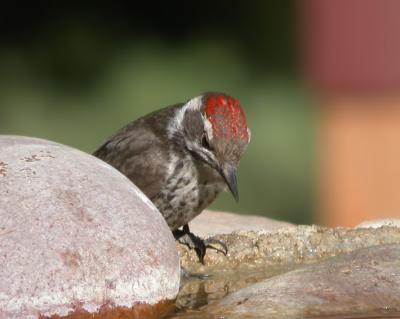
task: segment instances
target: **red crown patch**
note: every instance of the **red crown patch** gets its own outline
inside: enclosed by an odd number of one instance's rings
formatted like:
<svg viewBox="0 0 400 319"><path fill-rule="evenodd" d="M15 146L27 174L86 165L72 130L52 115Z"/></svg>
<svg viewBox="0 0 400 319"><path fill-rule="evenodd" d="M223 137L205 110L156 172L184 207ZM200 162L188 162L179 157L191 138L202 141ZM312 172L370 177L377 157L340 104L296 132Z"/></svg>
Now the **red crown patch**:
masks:
<svg viewBox="0 0 400 319"><path fill-rule="evenodd" d="M218 138L231 139L240 139L243 141L248 142L249 137L248 135L247 124L244 112L239 101L231 97L222 94L220 95L210 95L205 102L205 115L212 125L214 136Z"/></svg>

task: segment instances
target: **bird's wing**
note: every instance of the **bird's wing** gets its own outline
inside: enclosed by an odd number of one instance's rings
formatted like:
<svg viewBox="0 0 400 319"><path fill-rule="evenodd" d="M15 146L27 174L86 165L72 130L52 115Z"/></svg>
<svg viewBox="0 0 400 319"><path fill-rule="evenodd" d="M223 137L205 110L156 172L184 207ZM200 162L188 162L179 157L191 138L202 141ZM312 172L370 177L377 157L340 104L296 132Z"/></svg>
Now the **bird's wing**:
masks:
<svg viewBox="0 0 400 319"><path fill-rule="evenodd" d="M149 126L142 122L142 125L137 125L139 122L134 122L118 132L99 148L94 153L95 156L101 159L117 169L125 175L151 199L158 194L164 185L167 174L168 166L165 159L168 157L168 150L165 142L163 142Z"/></svg>

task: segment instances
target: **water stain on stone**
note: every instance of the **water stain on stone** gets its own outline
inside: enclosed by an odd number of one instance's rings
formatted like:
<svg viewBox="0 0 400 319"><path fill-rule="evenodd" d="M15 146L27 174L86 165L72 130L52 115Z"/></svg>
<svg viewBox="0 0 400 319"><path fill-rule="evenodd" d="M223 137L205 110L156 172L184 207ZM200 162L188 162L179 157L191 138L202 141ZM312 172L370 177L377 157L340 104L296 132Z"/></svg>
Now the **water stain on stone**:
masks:
<svg viewBox="0 0 400 319"><path fill-rule="evenodd" d="M39 159L38 155L32 154L34 155L24 157L24 158L19 159L22 160L26 162L33 162L40 161L40 157Z"/></svg>
<svg viewBox="0 0 400 319"><path fill-rule="evenodd" d="M37 175L36 171L29 167L24 167L26 168L22 168L18 171L23 172L25 172L27 176L32 177L36 175Z"/></svg>
<svg viewBox="0 0 400 319"><path fill-rule="evenodd" d="M9 230L5 229L1 229L0 232L0 239L1 241L1 237L5 236L11 233L15 232L15 230L13 229L7 229Z"/></svg>
<svg viewBox="0 0 400 319"><path fill-rule="evenodd" d="M66 316L60 316L56 315L48 316L40 315L38 319L117 319L144 319L142 318L151 319L155 319L162 318L173 311L175 307L174 301L167 300L169 301L162 301L154 305L144 304L138 304L130 308L124 307L115 307L111 304L106 304L101 307L98 312L94 313L90 313L83 309L82 306L74 306L75 310Z"/></svg>
<svg viewBox="0 0 400 319"><path fill-rule="evenodd" d="M105 281L106 285L106 288L111 290L115 290L116 286L115 280L107 280Z"/></svg>
<svg viewBox="0 0 400 319"><path fill-rule="evenodd" d="M80 255L77 251L73 251L69 249L66 250L60 254L64 264L68 267L75 270L79 268L81 260L81 256Z"/></svg>
<svg viewBox="0 0 400 319"><path fill-rule="evenodd" d="M0 161L0 176L5 177L6 175L6 167L9 165L4 162Z"/></svg>
<svg viewBox="0 0 400 319"><path fill-rule="evenodd" d="M52 155L51 151L47 150L47 151L42 150L38 152L41 153L40 157L45 158L54 158L56 157Z"/></svg>
<svg viewBox="0 0 400 319"><path fill-rule="evenodd" d="M62 190L64 191L60 191L58 197L61 198L67 207L67 208L78 221L86 223L90 223L93 222L93 219L87 211L84 206L81 202L80 196L76 192L69 190Z"/></svg>
<svg viewBox="0 0 400 319"><path fill-rule="evenodd" d="M20 160L27 162L34 162L41 161L41 159L47 158L51 158L51 159L55 158L50 151L46 151L45 153L42 149L42 151L39 151L40 155L37 155L35 154L21 158Z"/></svg>
<svg viewBox="0 0 400 319"><path fill-rule="evenodd" d="M112 258L114 257L123 255L125 252L124 248L120 246L114 244L113 242L109 241L107 243L107 247L106 251L107 251L108 258Z"/></svg>
<svg viewBox="0 0 400 319"><path fill-rule="evenodd" d="M84 222L90 223L93 222L93 218L90 216L88 214L85 208L83 207L77 207L72 213L80 220Z"/></svg>

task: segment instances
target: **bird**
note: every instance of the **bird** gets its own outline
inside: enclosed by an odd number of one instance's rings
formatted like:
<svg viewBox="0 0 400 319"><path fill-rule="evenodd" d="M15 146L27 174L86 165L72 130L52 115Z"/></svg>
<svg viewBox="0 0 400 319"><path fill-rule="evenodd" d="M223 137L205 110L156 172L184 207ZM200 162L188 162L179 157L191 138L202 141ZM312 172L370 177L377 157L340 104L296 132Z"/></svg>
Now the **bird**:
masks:
<svg viewBox="0 0 400 319"><path fill-rule="evenodd" d="M190 231L189 222L211 204L221 192L229 190L238 202L239 197L236 173L240 160L250 141L251 134L243 108L238 100L224 93L214 92L207 92L181 103L168 106L132 121L113 135L92 154L106 162L126 176L151 200L161 213L177 240L195 250L199 259L202 264L208 247L226 254L228 250L225 243L212 238L202 239ZM216 248L215 244L220 245L222 249Z"/></svg>

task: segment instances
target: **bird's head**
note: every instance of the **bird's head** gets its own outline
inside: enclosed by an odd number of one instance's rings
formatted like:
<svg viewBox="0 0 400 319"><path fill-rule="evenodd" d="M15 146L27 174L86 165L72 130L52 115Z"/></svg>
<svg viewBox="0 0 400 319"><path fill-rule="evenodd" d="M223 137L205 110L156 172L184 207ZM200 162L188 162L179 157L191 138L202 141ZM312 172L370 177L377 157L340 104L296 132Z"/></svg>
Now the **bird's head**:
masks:
<svg viewBox="0 0 400 319"><path fill-rule="evenodd" d="M250 140L250 131L247 126L245 115L239 101L225 94L219 93L207 93L190 100L180 108L178 116L183 135L185 145L189 152L196 158L202 161L217 171L225 181L236 200L238 200L238 191L236 177L236 171L239 165L240 159L246 148Z"/></svg>

